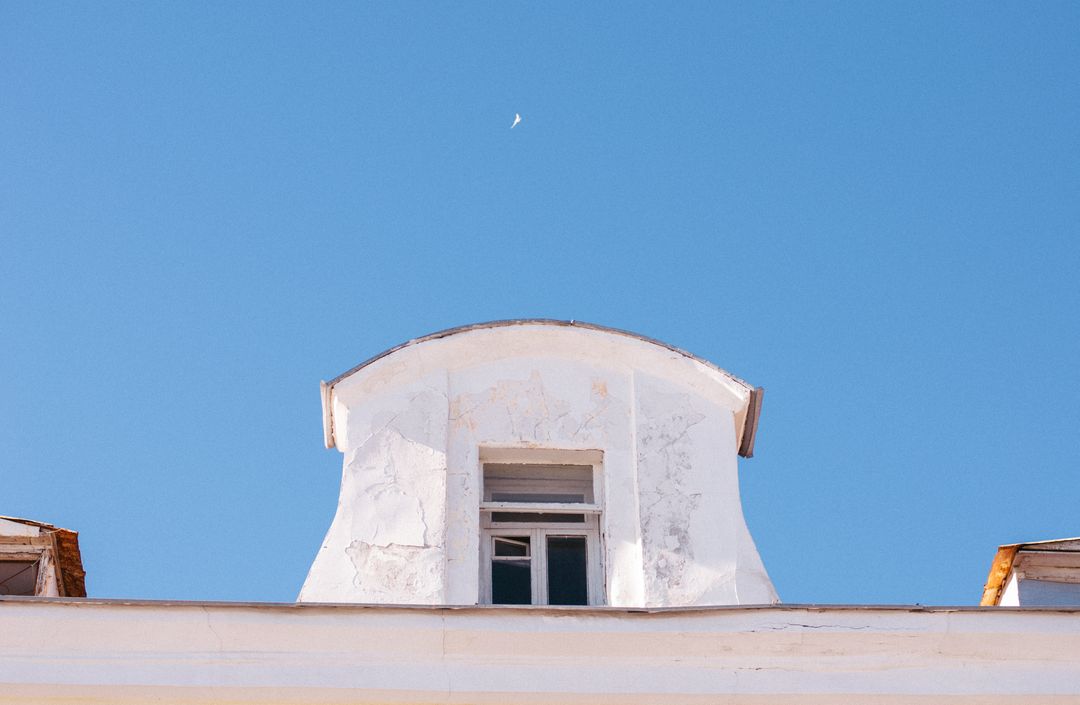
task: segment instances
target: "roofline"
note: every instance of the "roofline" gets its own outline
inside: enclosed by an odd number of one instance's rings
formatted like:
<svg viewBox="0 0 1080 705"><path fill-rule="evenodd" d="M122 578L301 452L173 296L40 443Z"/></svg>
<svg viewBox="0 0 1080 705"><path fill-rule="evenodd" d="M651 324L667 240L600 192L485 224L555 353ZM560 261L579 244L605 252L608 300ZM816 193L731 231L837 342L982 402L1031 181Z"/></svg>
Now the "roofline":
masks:
<svg viewBox="0 0 1080 705"><path fill-rule="evenodd" d="M18 517L4 515L0 515L0 520L5 520L23 524L33 526L51 531L57 531L58 527L44 522Z"/></svg>
<svg viewBox="0 0 1080 705"><path fill-rule="evenodd" d="M755 387L706 359L682 349L659 340L629 331L580 321L536 318L538 319L508 319L472 324L450 328L410 340L388 349L366 360L328 381L321 382L320 387L323 410L324 442L327 448L333 448L336 444L331 401L334 385L381 359L408 347L438 339L476 330L527 325L539 325L572 327L619 335L655 345L676 353L716 371L747 389L750 395L739 454L747 458L752 457L764 388Z"/></svg>
<svg viewBox="0 0 1080 705"><path fill-rule="evenodd" d="M707 360L685 350L656 339L629 331L576 320L542 319L509 319L478 323L455 327L436 332L404 342L372 357L325 383L329 387L335 386L338 382L380 359L407 347L437 339L476 330L524 325L541 325L573 327L621 335L662 347L703 364L717 371L749 389L753 389L752 385Z"/></svg>
<svg viewBox="0 0 1080 705"><path fill-rule="evenodd" d="M362 611L461 612L521 612L539 615L562 614L605 615L636 614L676 614L760 612L893 612L923 613L1022 612L1079 614L1080 606L1017 605L987 610L984 606L968 605L878 604L783 603L770 604L631 607L611 606L486 605L482 604L444 605L312 602L272 602L115 598L85 598L0 595L0 610L4 603L46 603L57 604L144 607L251 609L306 611L326 609Z"/></svg>
<svg viewBox="0 0 1080 705"><path fill-rule="evenodd" d="M743 607L662 610L623 608L503 606L424 607L305 604L270 605L64 601L0 598L0 621L7 637L0 665L3 703L29 702L55 705L85 702L139 705L148 701L208 705L273 701L281 705L324 703L385 705L455 703L534 705L726 705L770 702L798 705L871 701L896 705L972 705L1040 705L1078 701L1080 666L1073 654L1080 652L1080 610L1063 608Z"/></svg>
<svg viewBox="0 0 1080 705"><path fill-rule="evenodd" d="M1050 544L1062 543L1067 542L1080 541L1080 537L1072 537L1070 538L1066 538L1046 540L1002 545L998 548L1016 547L1019 549L1023 549L1030 546L1044 546Z"/></svg>

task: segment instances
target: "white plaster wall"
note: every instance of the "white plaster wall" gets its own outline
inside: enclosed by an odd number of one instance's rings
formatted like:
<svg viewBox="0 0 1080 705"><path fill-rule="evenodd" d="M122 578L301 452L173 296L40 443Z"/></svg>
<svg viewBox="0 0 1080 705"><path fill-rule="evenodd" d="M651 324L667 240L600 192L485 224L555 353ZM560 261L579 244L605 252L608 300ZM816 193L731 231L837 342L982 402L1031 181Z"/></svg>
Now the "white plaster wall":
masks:
<svg viewBox="0 0 1080 705"><path fill-rule="evenodd" d="M1010 572L1004 589L998 603L1001 606L1018 606L1020 603L1019 596L1018 581L1014 572Z"/></svg>
<svg viewBox="0 0 1080 705"><path fill-rule="evenodd" d="M599 330L535 324L475 329L405 347L340 380L332 390L332 422L337 446L344 454L342 489L337 513L302 590L300 601L414 604L476 604L479 592L479 513L482 448L515 448L528 461L530 448L602 451L603 513L601 519L607 604L622 606L673 606L775 602L776 596L745 525L738 493L737 449L750 387L711 367L648 341Z"/></svg>
<svg viewBox="0 0 1080 705"><path fill-rule="evenodd" d="M36 526L8 520L0 517L0 536L25 537L35 537L40 535L40 529Z"/></svg>
<svg viewBox="0 0 1080 705"><path fill-rule="evenodd" d="M482 607L447 609L304 605L248 605L0 598L0 704L275 703L562 705L815 705L861 703L884 705L1040 705L1080 702L1080 610L1019 608L919 608L766 607L661 611Z"/></svg>
<svg viewBox="0 0 1080 705"><path fill-rule="evenodd" d="M365 404L338 404L337 415L343 429L338 446L345 455L341 491L336 515L303 587L299 600L413 604L439 604L445 602L446 450L447 442L446 373L436 373L396 386L373 391Z"/></svg>
<svg viewBox="0 0 1080 705"><path fill-rule="evenodd" d="M644 568L645 602L648 606L706 605L771 603L778 601L743 519L738 484L735 432L730 410L645 373L635 373L637 414L637 469Z"/></svg>

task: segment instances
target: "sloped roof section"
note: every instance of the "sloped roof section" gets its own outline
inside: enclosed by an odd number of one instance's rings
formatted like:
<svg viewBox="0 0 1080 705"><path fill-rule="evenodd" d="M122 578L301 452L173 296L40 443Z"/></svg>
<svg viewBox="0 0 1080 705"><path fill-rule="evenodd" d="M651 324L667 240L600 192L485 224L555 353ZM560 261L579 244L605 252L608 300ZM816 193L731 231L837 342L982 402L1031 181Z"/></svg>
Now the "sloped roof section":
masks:
<svg viewBox="0 0 1080 705"><path fill-rule="evenodd" d="M86 597L85 576L78 539L78 532L58 527L42 522L21 518L0 515L0 519L24 525L38 528L41 534L51 537L54 545L57 565L59 570L63 593L66 597Z"/></svg>
<svg viewBox="0 0 1080 705"><path fill-rule="evenodd" d="M1065 553L1080 553L1080 537L1069 538L1000 545L991 566L980 603L981 606L994 606L1000 603L1005 586L1011 573L1018 554L1026 550L1042 552Z"/></svg>
<svg viewBox="0 0 1080 705"><path fill-rule="evenodd" d="M327 382L321 382L326 448L333 448L335 444L331 404L333 389L337 384L377 362L402 350L433 341L480 330L521 326L541 326L564 327L595 331L626 338L656 346L680 355L720 374L734 384L744 388L749 397L749 401L740 435L739 456L752 457L764 389L753 386L707 360L682 349L652 338L624 330L574 320L540 319L511 319L479 323L447 329L410 340L377 354Z"/></svg>

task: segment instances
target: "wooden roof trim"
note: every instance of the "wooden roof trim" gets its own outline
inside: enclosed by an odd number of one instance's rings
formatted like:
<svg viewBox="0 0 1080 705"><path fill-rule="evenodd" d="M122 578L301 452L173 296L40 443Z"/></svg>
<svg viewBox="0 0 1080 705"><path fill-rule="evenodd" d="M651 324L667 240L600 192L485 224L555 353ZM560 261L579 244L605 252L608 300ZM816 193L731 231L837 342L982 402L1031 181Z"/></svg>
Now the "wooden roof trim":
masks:
<svg viewBox="0 0 1080 705"><path fill-rule="evenodd" d="M751 390L743 431L742 440L738 453L741 457L752 458L764 392L762 386Z"/></svg>
<svg viewBox="0 0 1080 705"><path fill-rule="evenodd" d="M64 595L70 597L86 597L85 577L86 573L83 567L77 532L66 529L58 529L54 535L57 548L57 555Z"/></svg>
<svg viewBox="0 0 1080 705"><path fill-rule="evenodd" d="M980 606L994 606L998 605L1004 588L1016 556L1022 544L1000 546L995 556L984 588Z"/></svg>

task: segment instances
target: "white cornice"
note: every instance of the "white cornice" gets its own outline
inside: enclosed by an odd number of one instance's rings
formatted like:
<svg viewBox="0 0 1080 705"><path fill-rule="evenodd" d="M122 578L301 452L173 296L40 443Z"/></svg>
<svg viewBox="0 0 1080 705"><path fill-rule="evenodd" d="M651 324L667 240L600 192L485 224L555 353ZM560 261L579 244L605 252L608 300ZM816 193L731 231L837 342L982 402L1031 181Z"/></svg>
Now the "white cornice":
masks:
<svg viewBox="0 0 1080 705"><path fill-rule="evenodd" d="M0 703L137 702L207 703L241 701L285 703L341 702L388 703L779 703L869 702L906 703L1035 703L1080 702L1080 610L777 607L669 610L489 608L422 608L169 603L0 599Z"/></svg>

